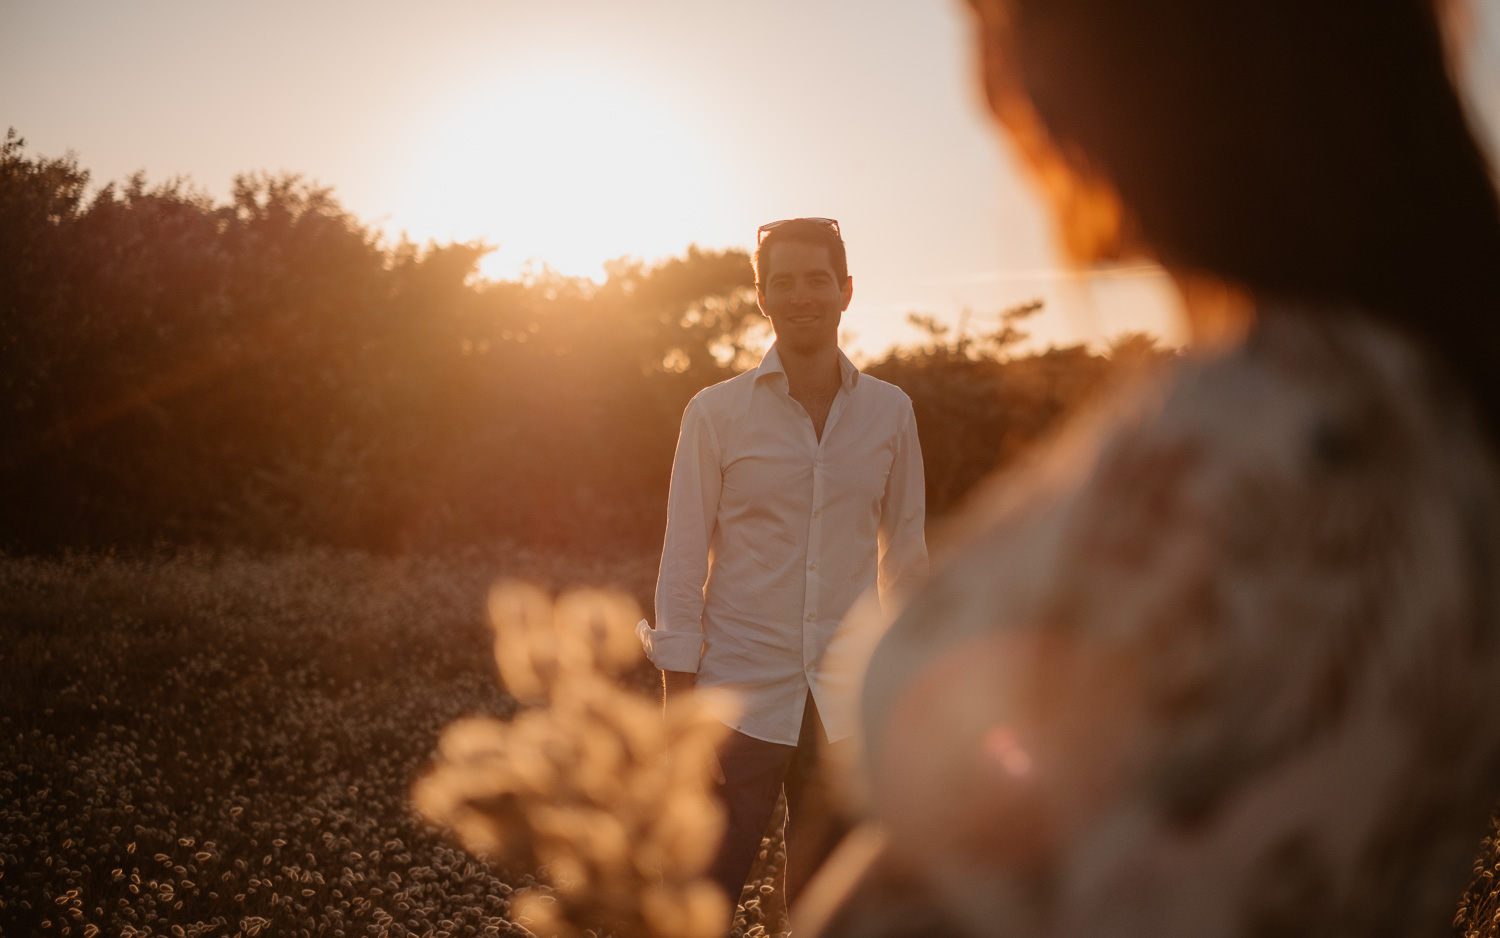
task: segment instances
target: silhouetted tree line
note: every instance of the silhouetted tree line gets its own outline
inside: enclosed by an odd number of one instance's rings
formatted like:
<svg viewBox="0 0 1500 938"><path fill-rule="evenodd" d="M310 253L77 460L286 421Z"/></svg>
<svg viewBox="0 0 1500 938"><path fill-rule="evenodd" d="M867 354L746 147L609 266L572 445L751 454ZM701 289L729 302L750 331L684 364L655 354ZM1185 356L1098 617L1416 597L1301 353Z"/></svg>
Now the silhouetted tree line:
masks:
<svg viewBox="0 0 1500 938"><path fill-rule="evenodd" d="M483 245L386 246L323 190L288 176L239 177L225 205L178 181L148 186L141 175L88 194L89 175L72 159L32 157L12 131L0 152L0 546L22 550L207 542L269 547L308 542L381 550L424 549L509 537L531 542L660 541L673 445L683 407L695 391L751 365L764 334L746 254L698 250L655 265L617 260L602 284L545 272L513 283L477 279ZM947 341L933 322L928 345L892 352L867 370L906 389L915 402L927 466L931 511L941 515L980 477L1030 444L1106 380L1120 357L1071 348L1009 359L1026 308L1009 312L995 334ZM1160 354L1148 340L1119 345L1131 358Z"/></svg>

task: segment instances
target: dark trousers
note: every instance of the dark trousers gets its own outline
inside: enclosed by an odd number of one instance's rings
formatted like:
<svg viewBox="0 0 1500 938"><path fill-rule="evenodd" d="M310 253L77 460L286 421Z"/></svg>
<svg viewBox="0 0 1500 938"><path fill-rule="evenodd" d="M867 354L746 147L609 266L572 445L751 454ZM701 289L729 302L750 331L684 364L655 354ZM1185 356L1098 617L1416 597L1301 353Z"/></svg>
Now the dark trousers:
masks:
<svg viewBox="0 0 1500 938"><path fill-rule="evenodd" d="M774 744L733 731L718 745L718 757L726 781L717 790L727 815L726 831L709 874L730 898L731 903L737 902L747 877L752 868L783 788L787 799L785 884L783 888L786 904L790 907L812 874L851 827L830 788L818 749L829 744L811 694L808 695L797 746Z"/></svg>

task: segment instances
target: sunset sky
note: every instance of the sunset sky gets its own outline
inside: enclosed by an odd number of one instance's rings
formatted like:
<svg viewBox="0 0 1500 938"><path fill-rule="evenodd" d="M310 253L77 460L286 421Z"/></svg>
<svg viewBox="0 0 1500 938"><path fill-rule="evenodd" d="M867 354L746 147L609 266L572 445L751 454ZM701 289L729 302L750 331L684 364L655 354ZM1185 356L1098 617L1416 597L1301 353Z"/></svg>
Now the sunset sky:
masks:
<svg viewBox="0 0 1500 938"><path fill-rule="evenodd" d="M344 207L394 240L404 233L417 242L480 239L499 246L482 267L491 278L517 277L529 262L600 279L604 260L624 255L653 259L679 254L689 245L751 248L758 223L799 214L840 218L849 247L856 299L844 321L856 349L872 354L917 336L903 321L914 310L954 323L968 307L970 329L984 329L1001 308L1040 296L1048 307L1032 329L1039 343L1096 340L1133 328L1181 338L1163 277L1139 266L1080 277L1063 273L1044 216L980 109L963 8L954 0L772 0L753 4L679 0L514 2L495 0L219 3L4 0L0 4L0 122L18 129L36 155L72 151L100 184L143 168L151 181L182 176L221 199L239 171L294 171L331 187ZM1478 27L1470 86L1479 111L1500 114L1495 78L1496 0L1476 0Z"/></svg>

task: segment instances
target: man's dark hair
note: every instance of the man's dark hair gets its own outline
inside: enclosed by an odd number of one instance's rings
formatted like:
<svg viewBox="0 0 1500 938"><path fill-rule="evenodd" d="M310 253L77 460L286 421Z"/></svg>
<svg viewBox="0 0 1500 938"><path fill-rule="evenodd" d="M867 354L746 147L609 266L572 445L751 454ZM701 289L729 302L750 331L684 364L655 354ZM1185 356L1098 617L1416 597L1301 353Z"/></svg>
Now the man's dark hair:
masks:
<svg viewBox="0 0 1500 938"><path fill-rule="evenodd" d="M840 285L848 281L848 273L846 249L839 232L826 224L808 219L796 219L779 226L766 233L757 246L753 259L757 289L762 289L768 278L767 264L772 246L779 243L796 242L819 245L827 248L833 270Z"/></svg>

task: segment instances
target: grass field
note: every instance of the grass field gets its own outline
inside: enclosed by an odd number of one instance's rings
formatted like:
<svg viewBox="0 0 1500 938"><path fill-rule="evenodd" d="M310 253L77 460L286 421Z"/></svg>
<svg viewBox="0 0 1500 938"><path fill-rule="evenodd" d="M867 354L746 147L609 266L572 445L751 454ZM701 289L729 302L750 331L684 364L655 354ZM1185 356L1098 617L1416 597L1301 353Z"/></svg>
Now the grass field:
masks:
<svg viewBox="0 0 1500 938"><path fill-rule="evenodd" d="M412 813L407 798L444 725L465 714L511 715L516 704L497 687L484 606L487 588L499 576L520 576L554 589L583 583L615 586L644 600L655 576L655 557L560 558L514 550L439 559L397 560L312 552L266 558L187 555L144 561L81 558L47 561L0 558L0 624L4 635L0 725L0 935L491 935L519 933L505 918L511 891L536 884L531 870L488 870ZM655 675L643 669L632 680L649 692Z"/></svg>
<svg viewBox="0 0 1500 938"><path fill-rule="evenodd" d="M422 560L311 552L265 557L186 554L148 560L0 558L0 740L0 933L7 936L524 935L506 919L512 892L538 885L532 870L490 870L465 853L450 836L418 820L408 803L411 784L429 762L442 727L464 714L512 715L517 704L497 687L484 606L488 586L501 576L522 577L552 589L581 584L615 586L645 603L652 587L656 557L637 554L577 558L510 550ZM1496 934L1496 850L1486 845L1454 932L1476 936ZM753 905L738 930L757 935L785 926L774 896ZM644 694L652 690L655 674L643 666L629 681Z"/></svg>

